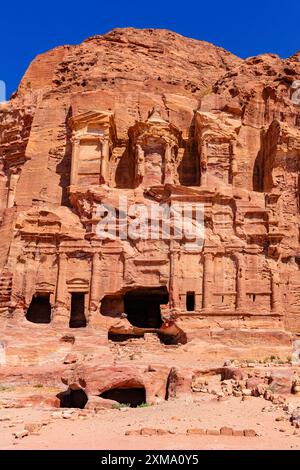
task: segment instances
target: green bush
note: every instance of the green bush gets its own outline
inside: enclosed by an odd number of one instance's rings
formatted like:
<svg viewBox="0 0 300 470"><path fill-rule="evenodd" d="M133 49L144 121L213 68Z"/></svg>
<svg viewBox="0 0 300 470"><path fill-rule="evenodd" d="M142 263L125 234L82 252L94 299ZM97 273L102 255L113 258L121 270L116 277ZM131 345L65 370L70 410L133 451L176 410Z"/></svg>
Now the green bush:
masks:
<svg viewBox="0 0 300 470"><path fill-rule="evenodd" d="M118 403L114 404L112 406L113 409L118 409L130 407L130 404Z"/></svg>

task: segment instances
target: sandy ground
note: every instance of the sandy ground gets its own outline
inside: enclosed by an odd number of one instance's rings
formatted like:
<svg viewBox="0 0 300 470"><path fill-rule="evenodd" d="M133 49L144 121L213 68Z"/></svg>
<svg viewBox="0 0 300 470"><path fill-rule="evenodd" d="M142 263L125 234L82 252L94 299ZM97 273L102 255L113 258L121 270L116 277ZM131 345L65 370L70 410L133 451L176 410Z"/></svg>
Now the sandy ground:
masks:
<svg viewBox="0 0 300 470"><path fill-rule="evenodd" d="M197 450L206 449L300 449L300 429L296 429L290 424L287 414L280 409L272 409L272 404L262 398L249 397L244 402L239 398L231 397L223 401L218 401L210 395L198 393L193 402L177 401L169 401L159 405L142 408L135 408L105 410L94 413L90 412L86 415L67 419L53 417L54 409L26 408L0 408L0 450L35 449L81 449L104 450L128 449L132 450L143 449L156 450L193 449ZM258 433L258 437L215 436L203 435L193 436L185 435L188 428L197 428L218 429L224 425L238 429L253 429ZM125 436L127 430L137 430L144 427L157 428L173 431L174 434L163 436ZM37 435L30 435L20 439L14 438L13 433L23 430L26 423L40 423L44 421L49 423L44 425ZM295 397L288 402L300 402ZM269 411L262 411L263 407Z"/></svg>
<svg viewBox="0 0 300 470"><path fill-rule="evenodd" d="M76 332L76 349L69 343L54 342L51 335L47 347L43 338L43 343L39 342L36 334L26 331L27 336L38 345L28 344L24 359L24 346L27 340L11 342L15 348L11 348L8 358L12 366L4 373L0 388L0 450L34 449L57 450L63 449L120 450L133 450L144 449L155 450L266 449L300 449L300 430L292 426L287 413L262 398L249 397L245 400L232 396L218 402L216 395L200 392L191 394L191 401L178 400L169 400L159 405L140 408L113 409L100 411L96 413L83 410L83 416L78 416L78 409L68 420L61 417L61 410L33 406L24 408L5 408L1 401L27 397L38 394L54 398L58 392L66 390L66 386L58 380L63 370L70 367L64 360L65 355L71 352L81 355L83 351L95 356L95 338L84 332ZM100 345L97 353L102 362L114 366L136 366L154 364L182 367L192 364L194 369L200 369L221 367L225 358L236 357L231 348L227 355L222 350L222 360L208 354L206 363L202 356L205 349L201 348L198 342L182 347L167 347L142 341L135 341L128 344L118 344ZM218 430L223 426L231 427L236 430L252 429L256 431L257 437L210 435L186 435L187 430L195 428ZM16 439L13 434L24 430L24 426L31 423L45 423L37 434ZM154 428L172 432L172 434L148 436L138 435L125 435L129 431L139 430L143 428ZM209 377L210 389L221 389L220 375L213 375ZM300 398L290 394L286 401L300 406ZM41 357L41 366L37 371L36 359ZM13 327L10 332L17 334ZM59 417L53 417L58 411ZM44 361L49 355L49 362Z"/></svg>

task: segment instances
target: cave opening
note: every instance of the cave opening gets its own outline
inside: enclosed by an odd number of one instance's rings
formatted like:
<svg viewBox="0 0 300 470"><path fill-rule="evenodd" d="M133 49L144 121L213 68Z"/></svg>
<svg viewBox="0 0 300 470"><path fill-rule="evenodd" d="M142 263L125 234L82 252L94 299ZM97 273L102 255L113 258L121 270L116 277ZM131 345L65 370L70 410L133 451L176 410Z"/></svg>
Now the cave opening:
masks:
<svg viewBox="0 0 300 470"><path fill-rule="evenodd" d="M69 326L71 328L77 328L86 327L85 306L85 294L83 293L72 293L71 296L71 310Z"/></svg>
<svg viewBox="0 0 300 470"><path fill-rule="evenodd" d="M141 405L146 403L146 392L144 387L131 387L129 388L113 388L101 393L100 396L102 398L108 399L116 401L121 404L127 405L132 408L135 408Z"/></svg>
<svg viewBox="0 0 300 470"><path fill-rule="evenodd" d="M160 328L163 322L162 322L160 306L162 304L167 304L169 300L168 292L166 287L160 287L158 288L138 288L126 293L124 297L124 308L129 322L134 326L142 328Z"/></svg>
<svg viewBox="0 0 300 470"><path fill-rule="evenodd" d="M85 406L88 400L88 398L84 390L80 389L78 390L67 390L66 392L62 392L57 395L57 399L58 397L60 401L60 408L78 408L83 409Z"/></svg>
<svg viewBox="0 0 300 470"><path fill-rule="evenodd" d="M40 293L34 295L31 302L26 314L26 319L31 322L36 323L47 324L51 322L51 314L50 293Z"/></svg>

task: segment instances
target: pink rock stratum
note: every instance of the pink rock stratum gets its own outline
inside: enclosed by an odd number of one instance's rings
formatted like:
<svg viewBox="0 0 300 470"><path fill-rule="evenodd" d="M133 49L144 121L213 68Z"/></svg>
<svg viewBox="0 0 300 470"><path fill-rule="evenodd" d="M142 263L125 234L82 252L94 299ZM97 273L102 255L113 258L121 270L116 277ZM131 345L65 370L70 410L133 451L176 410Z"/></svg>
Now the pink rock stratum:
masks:
<svg viewBox="0 0 300 470"><path fill-rule="evenodd" d="M186 38L166 30L126 28L86 39L81 45L57 47L33 60L11 100L0 105L0 385L0 427L5 448L11 448L14 439L20 448L44 447L42 435L48 428L40 423L49 407L77 408L85 411L67 410L47 415L48 420L62 419L65 437L82 421L80 442L88 449L86 418L92 427L100 417L112 412L112 436L120 439L120 447L173 446L205 448L299 447L300 397L299 361L300 309L300 102L300 53L285 60L271 53L243 60L209 43ZM6 422L16 418L14 407L20 407L27 426L12 431ZM106 428L100 426L94 440L91 448L107 447ZM120 402L136 407L146 403L150 408L119 413ZM60 448L57 431L50 432L47 446ZM65 447L78 447L77 440L65 440ZM268 437L258 426L268 423ZM128 433L123 425L127 418L132 427ZM177 236L181 220L185 219L183 229ZM27 404L39 407L28 412ZM232 418L232 407L240 411ZM204 422L194 421L200 413ZM259 410L272 406L267 414Z"/></svg>

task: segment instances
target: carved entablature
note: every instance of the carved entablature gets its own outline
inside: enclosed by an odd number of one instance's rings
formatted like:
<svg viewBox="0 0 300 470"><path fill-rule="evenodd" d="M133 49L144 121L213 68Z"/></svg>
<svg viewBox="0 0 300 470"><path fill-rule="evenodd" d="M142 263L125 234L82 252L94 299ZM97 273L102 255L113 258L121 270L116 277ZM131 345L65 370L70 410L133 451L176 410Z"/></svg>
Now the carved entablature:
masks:
<svg viewBox="0 0 300 470"><path fill-rule="evenodd" d="M72 278L66 282L67 286L68 292L73 292L71 293L78 292L88 292L89 288L89 281L85 279L78 277L79 278L74 277L76 278Z"/></svg>
<svg viewBox="0 0 300 470"><path fill-rule="evenodd" d="M113 113L100 111L90 111L71 118L70 117L69 123L72 130L72 156L71 179L71 186L85 186L107 184L109 179L109 165L112 149L116 144L117 139Z"/></svg>
<svg viewBox="0 0 300 470"><path fill-rule="evenodd" d="M238 173L237 163L236 148L238 133L241 126L241 120L230 117L224 117L224 113L218 114L197 111L195 115L195 137L198 147L198 153L200 157L201 179L202 184L206 183L205 178L207 174L213 176L226 183L232 184L235 175Z"/></svg>
<svg viewBox="0 0 300 470"><path fill-rule="evenodd" d="M37 240L50 239L55 238L61 231L61 220L57 215L45 210L31 209L19 217L17 226L22 239L26 240L39 239Z"/></svg>
<svg viewBox="0 0 300 470"><path fill-rule="evenodd" d="M163 184L178 184L178 151L182 144L181 132L174 126L162 118L160 112L160 108L154 107L149 116L146 122L137 122L134 126L129 129L129 134L131 146L131 152L133 156L135 164L134 172L135 186L141 185L145 187L155 186Z"/></svg>
<svg viewBox="0 0 300 470"><path fill-rule="evenodd" d="M84 231L82 227L74 228L74 226L79 220L75 214L71 214L67 209L60 210L62 209L51 210L46 207L41 208L32 208L27 211L20 214L16 223L16 227L22 240L29 242L33 241L34 243L47 241L52 243L55 245L58 240L71 239L82 239L84 235Z"/></svg>

